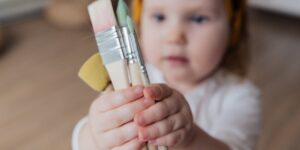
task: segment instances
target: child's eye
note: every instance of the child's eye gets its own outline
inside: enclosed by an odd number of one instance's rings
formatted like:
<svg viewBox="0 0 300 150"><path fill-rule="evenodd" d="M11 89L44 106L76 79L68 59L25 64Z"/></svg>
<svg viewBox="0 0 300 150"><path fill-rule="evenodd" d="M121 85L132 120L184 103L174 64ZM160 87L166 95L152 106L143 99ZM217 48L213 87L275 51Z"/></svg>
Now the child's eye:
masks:
<svg viewBox="0 0 300 150"><path fill-rule="evenodd" d="M165 20L167 18L162 14L157 14L153 15L153 17L156 22L161 22Z"/></svg>
<svg viewBox="0 0 300 150"><path fill-rule="evenodd" d="M203 22L208 20L209 19L205 16L199 15L194 15L190 17L189 20L190 21L194 22L192 23L197 23L198 24L203 23Z"/></svg>

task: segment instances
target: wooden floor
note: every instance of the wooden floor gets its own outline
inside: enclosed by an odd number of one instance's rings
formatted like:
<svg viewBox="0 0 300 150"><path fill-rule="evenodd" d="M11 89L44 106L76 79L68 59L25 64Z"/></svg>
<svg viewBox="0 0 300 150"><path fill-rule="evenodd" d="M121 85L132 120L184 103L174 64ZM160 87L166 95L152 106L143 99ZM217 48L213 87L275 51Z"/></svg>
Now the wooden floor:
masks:
<svg viewBox="0 0 300 150"><path fill-rule="evenodd" d="M262 90L263 106L263 118L264 126L261 138L258 146L259 150L300 150L300 27L300 19L286 17L278 15L274 16L273 14L254 11L251 11L250 16L250 33L252 41L252 50L251 77Z"/></svg>
<svg viewBox="0 0 300 150"><path fill-rule="evenodd" d="M10 32L12 41L5 53L1 54L0 61L0 150L70 150L70 139L73 126L88 110L89 105L97 94L91 90L78 79L77 72L81 64L91 55L96 52L96 48L92 33L88 30L62 30L51 26L40 16L13 24L6 29ZM252 41L252 50L253 60L251 64L251 77L262 90L263 100L263 117L264 127L258 147L259 150L300 150L300 59L300 20L293 18L284 18L278 15L274 16L268 13L257 12L251 9L250 20L251 26L250 30Z"/></svg>

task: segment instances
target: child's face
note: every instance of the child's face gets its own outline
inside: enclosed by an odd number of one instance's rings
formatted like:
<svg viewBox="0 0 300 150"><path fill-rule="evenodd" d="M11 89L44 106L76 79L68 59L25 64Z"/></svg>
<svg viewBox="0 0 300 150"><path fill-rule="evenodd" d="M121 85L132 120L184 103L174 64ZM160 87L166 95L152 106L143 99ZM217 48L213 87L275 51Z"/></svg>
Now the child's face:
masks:
<svg viewBox="0 0 300 150"><path fill-rule="evenodd" d="M191 84L197 84L215 70L222 58L227 45L229 33L229 24L224 0L143 0L143 13L141 21L141 37L142 47L147 61L153 64L162 71L166 79L170 82L181 82Z"/></svg>

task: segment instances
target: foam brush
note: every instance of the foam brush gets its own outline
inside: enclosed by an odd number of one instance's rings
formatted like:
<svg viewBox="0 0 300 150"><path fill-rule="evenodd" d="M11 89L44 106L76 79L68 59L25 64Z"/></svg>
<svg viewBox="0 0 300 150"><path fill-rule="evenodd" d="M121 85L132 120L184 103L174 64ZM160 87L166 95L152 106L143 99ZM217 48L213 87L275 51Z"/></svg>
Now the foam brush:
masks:
<svg viewBox="0 0 300 150"><path fill-rule="evenodd" d="M125 46L123 41L121 32L118 25L112 5L111 0L99 0L94 2L88 6L88 10L94 31L96 38L98 49L102 58L104 64L107 70L110 77L115 90L122 89L126 88L130 86L128 74L127 63L123 50Z"/></svg>

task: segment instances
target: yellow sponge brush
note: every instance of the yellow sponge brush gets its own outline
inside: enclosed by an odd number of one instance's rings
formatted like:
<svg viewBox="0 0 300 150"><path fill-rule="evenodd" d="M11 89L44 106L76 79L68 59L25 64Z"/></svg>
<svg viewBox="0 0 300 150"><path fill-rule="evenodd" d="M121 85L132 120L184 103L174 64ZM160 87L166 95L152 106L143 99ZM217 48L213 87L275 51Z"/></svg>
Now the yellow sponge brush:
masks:
<svg viewBox="0 0 300 150"><path fill-rule="evenodd" d="M101 91L105 90L105 88L109 85L110 81L109 75L108 74L102 62L102 60L98 52L97 54L95 54L87 60L81 68L78 75L79 75L80 78L93 89L100 92Z"/></svg>

